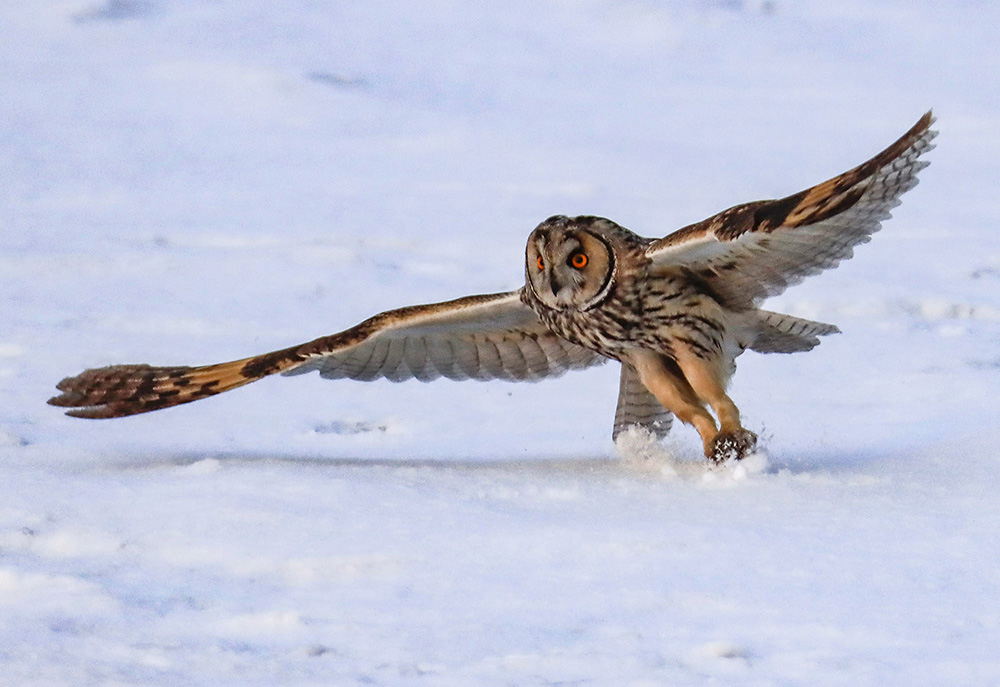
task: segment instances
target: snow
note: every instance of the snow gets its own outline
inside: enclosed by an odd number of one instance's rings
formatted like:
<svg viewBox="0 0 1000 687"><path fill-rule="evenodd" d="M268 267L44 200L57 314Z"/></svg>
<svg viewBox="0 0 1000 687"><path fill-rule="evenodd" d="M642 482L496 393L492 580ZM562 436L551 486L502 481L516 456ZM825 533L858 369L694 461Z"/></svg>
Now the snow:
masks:
<svg viewBox="0 0 1000 687"><path fill-rule="evenodd" d="M1000 415L1000 201L993 186L1000 173L999 10L986 3L683 0L679 2L338 3L178 0L17 0L0 5L0 594L0 684L5 685L860 685L996 685L1000 680L1000 501L996 498ZM191 365L244 357L337 331L386 308L519 287L525 237L539 221L554 214L603 214L644 235L660 235L741 201L790 193L846 170L890 143L933 105L941 134L927 170L879 235L846 264L774 298L768 308L837 324L843 331L806 355L741 357L732 393L765 450L742 464L711 468L700 461L695 433L679 425L661 447L627 435L618 454L610 439L618 372L612 364L540 384L329 382L314 376L272 379L188 406L117 421L77 421L44 404L60 377L118 361Z"/></svg>

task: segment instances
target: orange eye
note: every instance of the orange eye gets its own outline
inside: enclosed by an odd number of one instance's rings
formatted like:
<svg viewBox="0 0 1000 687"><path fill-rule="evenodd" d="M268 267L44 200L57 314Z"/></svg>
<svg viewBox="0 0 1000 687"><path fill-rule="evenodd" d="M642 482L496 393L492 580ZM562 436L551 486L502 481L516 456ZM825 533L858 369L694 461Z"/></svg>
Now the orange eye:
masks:
<svg viewBox="0 0 1000 687"><path fill-rule="evenodd" d="M537 267L539 271L544 270L544 264L543 260L541 256L540 255L537 259Z"/></svg>
<svg viewBox="0 0 1000 687"><path fill-rule="evenodd" d="M571 256L570 261L571 266L576 269L583 269L588 263L588 258L585 253L579 252L581 253L576 253Z"/></svg>

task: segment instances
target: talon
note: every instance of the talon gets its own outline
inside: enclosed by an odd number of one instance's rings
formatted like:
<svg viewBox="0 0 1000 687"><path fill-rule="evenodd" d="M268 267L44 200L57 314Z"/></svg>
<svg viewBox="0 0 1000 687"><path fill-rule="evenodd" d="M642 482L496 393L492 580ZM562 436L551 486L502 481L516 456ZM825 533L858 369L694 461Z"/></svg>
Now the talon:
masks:
<svg viewBox="0 0 1000 687"><path fill-rule="evenodd" d="M747 429L740 429L734 432L719 432L712 441L712 448L708 458L717 465L731 459L741 460L756 447L757 435Z"/></svg>

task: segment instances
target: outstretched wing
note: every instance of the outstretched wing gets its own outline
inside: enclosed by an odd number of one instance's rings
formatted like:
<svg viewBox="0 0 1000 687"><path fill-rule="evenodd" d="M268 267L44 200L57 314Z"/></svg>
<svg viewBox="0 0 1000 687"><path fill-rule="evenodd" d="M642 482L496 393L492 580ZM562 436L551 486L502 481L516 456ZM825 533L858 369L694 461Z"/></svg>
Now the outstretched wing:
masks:
<svg viewBox="0 0 1000 687"><path fill-rule="evenodd" d="M274 373L297 374L318 370L323 377L368 380L387 378L393 381L415 378L426 381L443 376L454 379L533 381L603 362L603 357L554 335L520 299L520 291L473 296L442 303L409 307L381 313L343 332L278 351L235 361L198 367L157 367L146 365L121 365L89 370L60 382L57 387L63 393L49 400L52 405L73 408L67 413L78 418L107 418L131 415L190 402L244 385Z"/></svg>
<svg viewBox="0 0 1000 687"><path fill-rule="evenodd" d="M935 119L928 111L906 134L872 159L851 170L809 189L782 199L753 202L733 207L703 221L683 228L650 244L647 253L654 268L683 268L704 282L716 297L731 309L742 310L757 306L760 302L809 276L833 267L853 255L853 246L867 242L899 202L899 196L917 184L916 174L930 163L917 159L933 147L932 141L937 132L929 129Z"/></svg>

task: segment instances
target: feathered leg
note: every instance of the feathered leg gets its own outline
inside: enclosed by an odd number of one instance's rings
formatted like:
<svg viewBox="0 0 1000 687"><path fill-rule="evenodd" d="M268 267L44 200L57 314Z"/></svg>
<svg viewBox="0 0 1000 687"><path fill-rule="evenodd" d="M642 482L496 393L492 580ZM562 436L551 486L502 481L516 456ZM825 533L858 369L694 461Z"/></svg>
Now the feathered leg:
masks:
<svg viewBox="0 0 1000 687"><path fill-rule="evenodd" d="M714 419L676 365L672 365L670 360L658 353L646 350L635 350L628 357L639 375L640 380L665 408L669 410L681 421L695 427L702 439L706 456L711 458L714 440L719 433Z"/></svg>
<svg viewBox="0 0 1000 687"><path fill-rule="evenodd" d="M675 359L686 380L699 400L709 405L719 419L720 429L712 439L710 448L706 443L706 456L716 462L722 462L730 458L741 459L755 447L757 439L756 435L742 426L738 408L725 391L725 377L718 360L705 359L689 348L678 346L675 351Z"/></svg>

